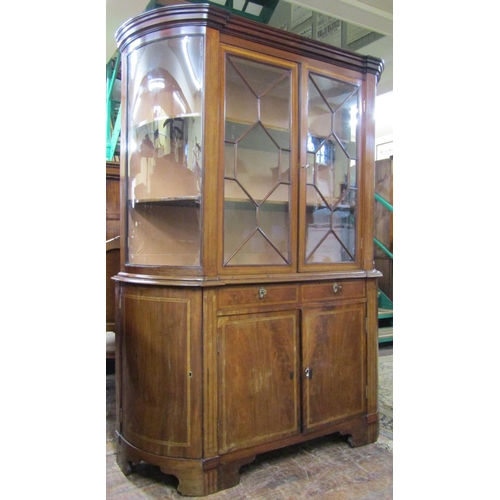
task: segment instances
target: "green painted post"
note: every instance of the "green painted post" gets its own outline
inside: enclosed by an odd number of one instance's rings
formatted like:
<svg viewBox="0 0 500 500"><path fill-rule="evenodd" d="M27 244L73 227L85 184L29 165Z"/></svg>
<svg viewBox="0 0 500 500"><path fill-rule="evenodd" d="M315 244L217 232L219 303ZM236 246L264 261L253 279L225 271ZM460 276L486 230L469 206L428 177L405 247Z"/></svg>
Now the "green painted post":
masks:
<svg viewBox="0 0 500 500"><path fill-rule="evenodd" d="M108 62L107 69L107 86L106 105L107 109L106 136L106 161L112 160L116 147L120 130L121 121L118 116L115 122L115 125L113 129L113 136L111 136L112 105L111 96L120 62L120 53L118 53L112 74L109 77L110 67ZM118 114L120 116L121 105Z"/></svg>

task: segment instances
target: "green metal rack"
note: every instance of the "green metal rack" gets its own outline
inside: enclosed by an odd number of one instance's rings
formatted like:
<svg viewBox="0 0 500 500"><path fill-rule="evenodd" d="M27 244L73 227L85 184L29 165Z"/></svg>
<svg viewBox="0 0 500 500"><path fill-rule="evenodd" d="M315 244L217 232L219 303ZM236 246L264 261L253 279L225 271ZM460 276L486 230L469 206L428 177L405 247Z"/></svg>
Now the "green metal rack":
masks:
<svg viewBox="0 0 500 500"><path fill-rule="evenodd" d="M187 0L192 3L208 3L225 9L235 14L263 23L267 24L271 18L277 5L280 0L200 0Z"/></svg>
<svg viewBox="0 0 500 500"><path fill-rule="evenodd" d="M113 89L117 78L120 61L120 56L119 53L109 61L106 66L107 95L106 100L107 115L106 122L106 161L112 161L119 153L117 147L119 142L121 127L121 101L112 98Z"/></svg>
<svg viewBox="0 0 500 500"><path fill-rule="evenodd" d="M379 337L379 343L393 342L393 302L383 291L379 289L378 294L378 315ZM391 212L393 212L393 206L386 200L375 192L375 200ZM376 238L374 238L374 243L388 255L390 259L393 259L393 253L388 249Z"/></svg>

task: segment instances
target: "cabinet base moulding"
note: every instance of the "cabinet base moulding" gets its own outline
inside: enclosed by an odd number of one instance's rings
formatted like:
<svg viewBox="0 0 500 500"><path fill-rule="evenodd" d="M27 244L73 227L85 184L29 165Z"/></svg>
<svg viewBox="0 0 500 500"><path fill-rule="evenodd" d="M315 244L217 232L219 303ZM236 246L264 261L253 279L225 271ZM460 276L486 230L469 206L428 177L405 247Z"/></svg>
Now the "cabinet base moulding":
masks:
<svg viewBox="0 0 500 500"><path fill-rule="evenodd" d="M117 432L116 437L117 450L116 461L124 475L129 475L134 472L134 467L143 461L149 464L158 466L163 473L175 476L179 482L177 488L178 492L183 495L196 497L209 495L237 485L240 480L239 469L255 460L256 455L250 455L228 463L221 463L218 456L212 459L184 459L168 458L148 453L138 449L129 443Z"/></svg>
<svg viewBox="0 0 500 500"><path fill-rule="evenodd" d="M116 431L116 461L124 475L129 475L134 472L134 467L142 461L152 465L158 466L163 473L175 476L179 482L176 490L182 495L192 497L203 497L236 486L240 481L240 468L254 461L257 455L270 451L302 443L328 435L339 435L347 436L347 443L352 447L363 446L377 441L379 433L378 414L356 418L335 426L335 430L330 429L308 433L252 448L228 453L223 455L207 458L186 459L180 458L169 458L143 451L135 447Z"/></svg>

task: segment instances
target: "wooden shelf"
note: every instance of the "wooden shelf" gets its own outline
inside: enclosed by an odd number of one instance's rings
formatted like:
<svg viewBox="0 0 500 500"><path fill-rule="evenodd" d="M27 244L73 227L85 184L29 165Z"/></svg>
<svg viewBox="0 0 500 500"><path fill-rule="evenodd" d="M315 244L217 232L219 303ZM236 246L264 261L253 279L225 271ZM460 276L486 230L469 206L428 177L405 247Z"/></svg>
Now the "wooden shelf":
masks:
<svg viewBox="0 0 500 500"><path fill-rule="evenodd" d="M349 211L350 214L355 213L356 209L356 205L338 204L340 205L336 205L333 209L334 212L339 211ZM317 210L322 209L331 209L331 206L313 204L309 204L306 206L306 210L308 213L312 213Z"/></svg>
<svg viewBox="0 0 500 500"><path fill-rule="evenodd" d="M132 206L149 204L158 205L173 206L198 207L199 209L200 203L200 196L187 196L183 197L172 197L156 198L138 199L130 200L130 205Z"/></svg>

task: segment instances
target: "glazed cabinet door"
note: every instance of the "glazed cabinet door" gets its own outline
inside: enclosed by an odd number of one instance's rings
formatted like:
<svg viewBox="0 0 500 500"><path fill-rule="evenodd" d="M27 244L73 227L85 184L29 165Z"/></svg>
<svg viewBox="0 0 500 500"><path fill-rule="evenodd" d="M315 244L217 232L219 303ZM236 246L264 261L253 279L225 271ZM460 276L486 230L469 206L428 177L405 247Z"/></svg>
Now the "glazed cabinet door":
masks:
<svg viewBox="0 0 500 500"><path fill-rule="evenodd" d="M120 352L120 380L121 394L119 403L122 420L120 424L120 433L131 444L152 454L185 458L201 457L201 408L202 380L201 357L201 290L164 287L127 286L121 289L120 306L122 313L122 326L118 336L118 348Z"/></svg>
<svg viewBox="0 0 500 500"><path fill-rule="evenodd" d="M294 435L300 433L299 358L298 325L299 319L298 310L219 317L218 324L219 422L219 453L242 449Z"/></svg>
<svg viewBox="0 0 500 500"><path fill-rule="evenodd" d="M221 133L223 140L223 203L221 214L223 221L222 256L222 272L243 272L248 273L263 272L257 265L283 272L294 268L296 264L296 187L296 151L297 121L293 118L297 100L297 64L232 47L223 47L221 58L224 62L223 129Z"/></svg>
<svg viewBox="0 0 500 500"><path fill-rule="evenodd" d="M300 223L299 270L305 271L341 269L351 270L361 267L359 213L359 184L361 161L362 128L360 124L362 104L361 82L357 78L305 65L302 77L301 167L300 171Z"/></svg>
<svg viewBox="0 0 500 500"><path fill-rule="evenodd" d="M317 430L344 419L361 414L366 410L366 338L365 329L366 307L364 303L350 305L332 306L302 310L302 338L303 360L302 372L303 388L303 428L305 432Z"/></svg>

